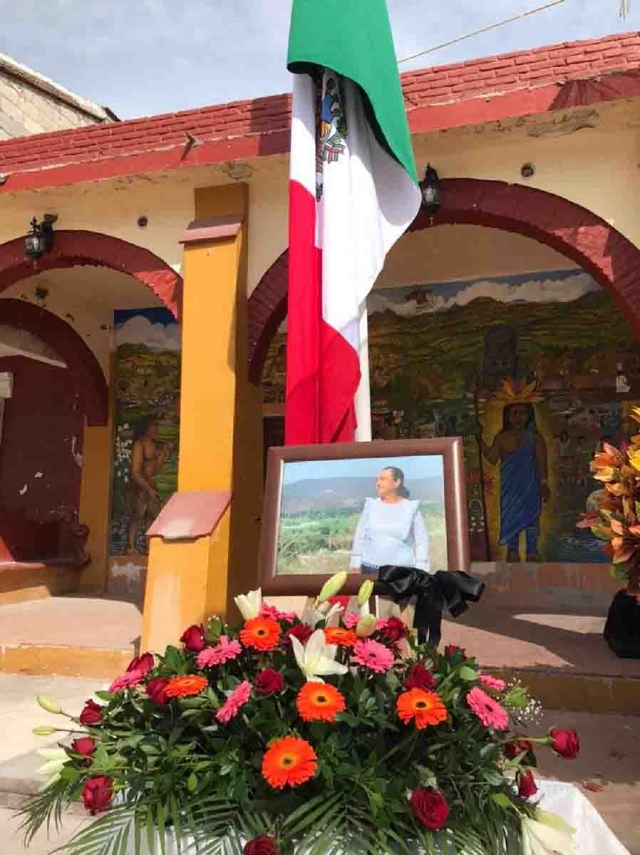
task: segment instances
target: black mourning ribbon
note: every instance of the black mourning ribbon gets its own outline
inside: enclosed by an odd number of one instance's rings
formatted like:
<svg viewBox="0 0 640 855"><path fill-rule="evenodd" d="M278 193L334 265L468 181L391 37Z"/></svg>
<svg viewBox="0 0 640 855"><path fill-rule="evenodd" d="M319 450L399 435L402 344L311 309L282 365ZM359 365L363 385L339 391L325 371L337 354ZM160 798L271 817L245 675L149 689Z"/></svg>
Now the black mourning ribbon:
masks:
<svg viewBox="0 0 640 855"><path fill-rule="evenodd" d="M456 571L438 571L434 575L416 568L391 565L386 565L378 569L378 578L374 585L374 594L384 596L399 604L404 604L414 597L416 598L414 625L417 630L419 643L427 643L437 648L441 639L441 624L445 606L452 617L456 618L469 609L469 603L478 603L485 589L485 583L464 572Z"/></svg>

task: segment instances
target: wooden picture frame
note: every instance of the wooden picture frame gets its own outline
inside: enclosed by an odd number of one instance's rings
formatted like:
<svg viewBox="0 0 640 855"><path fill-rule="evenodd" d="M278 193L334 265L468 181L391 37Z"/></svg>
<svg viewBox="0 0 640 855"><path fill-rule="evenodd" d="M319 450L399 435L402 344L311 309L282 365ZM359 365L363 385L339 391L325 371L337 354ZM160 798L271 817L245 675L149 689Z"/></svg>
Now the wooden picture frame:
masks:
<svg viewBox="0 0 640 855"><path fill-rule="evenodd" d="M285 485L285 469L288 464L309 462L367 460L380 469L387 468L387 461L400 458L442 457L443 502L446 536L446 567L434 568L462 571L469 571L469 546L463 448L462 438L417 439L288 447L276 447L269 450L262 522L260 560L261 591L267 595L315 595L332 573L278 573L283 496ZM348 581L341 593L350 594L356 593L364 578L373 578L355 570L349 572ZM330 467L325 467L319 471L327 472Z"/></svg>

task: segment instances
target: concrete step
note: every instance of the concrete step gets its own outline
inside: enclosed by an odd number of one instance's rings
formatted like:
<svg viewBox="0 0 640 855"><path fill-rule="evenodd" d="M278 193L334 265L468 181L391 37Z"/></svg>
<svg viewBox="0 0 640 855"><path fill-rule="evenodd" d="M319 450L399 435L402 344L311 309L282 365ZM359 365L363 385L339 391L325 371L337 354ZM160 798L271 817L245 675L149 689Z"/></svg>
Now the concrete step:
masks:
<svg viewBox="0 0 640 855"><path fill-rule="evenodd" d="M0 606L0 672L30 674L54 674L108 679L122 672L135 654L139 640L142 619L140 609L134 604L122 601L78 596L49 598Z"/></svg>

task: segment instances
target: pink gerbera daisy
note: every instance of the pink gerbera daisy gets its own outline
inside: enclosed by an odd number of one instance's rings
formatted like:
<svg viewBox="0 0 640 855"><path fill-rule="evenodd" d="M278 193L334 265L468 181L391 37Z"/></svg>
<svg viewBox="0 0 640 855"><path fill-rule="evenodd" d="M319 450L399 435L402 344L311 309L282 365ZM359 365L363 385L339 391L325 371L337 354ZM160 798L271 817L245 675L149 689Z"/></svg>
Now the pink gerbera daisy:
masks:
<svg viewBox="0 0 640 855"><path fill-rule="evenodd" d="M280 611L277 607L263 602L260 608L260 616L271 618L277 621L284 621L292 623L298 618L295 612L286 612Z"/></svg>
<svg viewBox="0 0 640 855"><path fill-rule="evenodd" d="M478 679L483 687L490 689L499 693L504 692L506 685L505 681L501 679L490 676L491 675L480 674Z"/></svg>
<svg viewBox="0 0 640 855"><path fill-rule="evenodd" d="M361 619L361 615L356 612L346 612L342 618L343 625L348 629L355 629ZM382 619L378 619L376 625L376 630L378 631L385 628L388 624L388 620Z"/></svg>
<svg viewBox="0 0 640 855"><path fill-rule="evenodd" d="M242 645L236 640L231 640L225 635L221 635L218 644L212 647L207 647L200 652L196 659L198 667L203 668L216 666L234 660L242 651Z"/></svg>
<svg viewBox="0 0 640 855"><path fill-rule="evenodd" d="M501 706L492 698L479 688L475 687L466 696L467 703L471 709L486 727L498 730L504 730L508 729L509 723L509 718L505 709Z"/></svg>
<svg viewBox="0 0 640 855"><path fill-rule="evenodd" d="M385 673L392 667L394 660L394 656L392 652L381 643L369 639L359 641L355 646L351 661L361 665L377 673Z"/></svg>
<svg viewBox="0 0 640 855"><path fill-rule="evenodd" d="M342 617L342 622L346 629L355 629L360 620L360 615L355 612L345 612Z"/></svg>
<svg viewBox="0 0 640 855"><path fill-rule="evenodd" d="M138 670L132 670L126 672L114 680L109 689L109 693L114 693L139 684L143 680L146 675L145 672Z"/></svg>
<svg viewBox="0 0 640 855"><path fill-rule="evenodd" d="M215 718L222 723L227 723L236 716L240 709L249 699L251 695L251 683L247 681L242 681L233 691L222 706L217 712Z"/></svg>

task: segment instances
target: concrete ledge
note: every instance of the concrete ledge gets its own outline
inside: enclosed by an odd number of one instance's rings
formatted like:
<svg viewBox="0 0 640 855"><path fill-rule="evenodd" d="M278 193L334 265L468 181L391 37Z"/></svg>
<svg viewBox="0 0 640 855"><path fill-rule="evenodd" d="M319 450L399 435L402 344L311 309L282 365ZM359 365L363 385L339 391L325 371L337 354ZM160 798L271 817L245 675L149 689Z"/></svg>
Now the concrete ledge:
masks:
<svg viewBox="0 0 640 855"><path fill-rule="evenodd" d="M132 648L115 650L64 646L24 645L1 645L0 650L0 672L30 675L52 675L111 679L125 671L134 654Z"/></svg>
<svg viewBox="0 0 640 855"><path fill-rule="evenodd" d="M38 562L24 563L15 562L0 565L0 605L6 605L70 593L76 591L79 583L80 568L67 565L50 565Z"/></svg>
<svg viewBox="0 0 640 855"><path fill-rule="evenodd" d="M578 710L591 713L615 713L627 715L640 715L640 678L621 676L612 676L569 673L544 669L525 668L519 669L487 668L486 671L507 680L519 679L541 703L545 709L557 709Z"/></svg>

